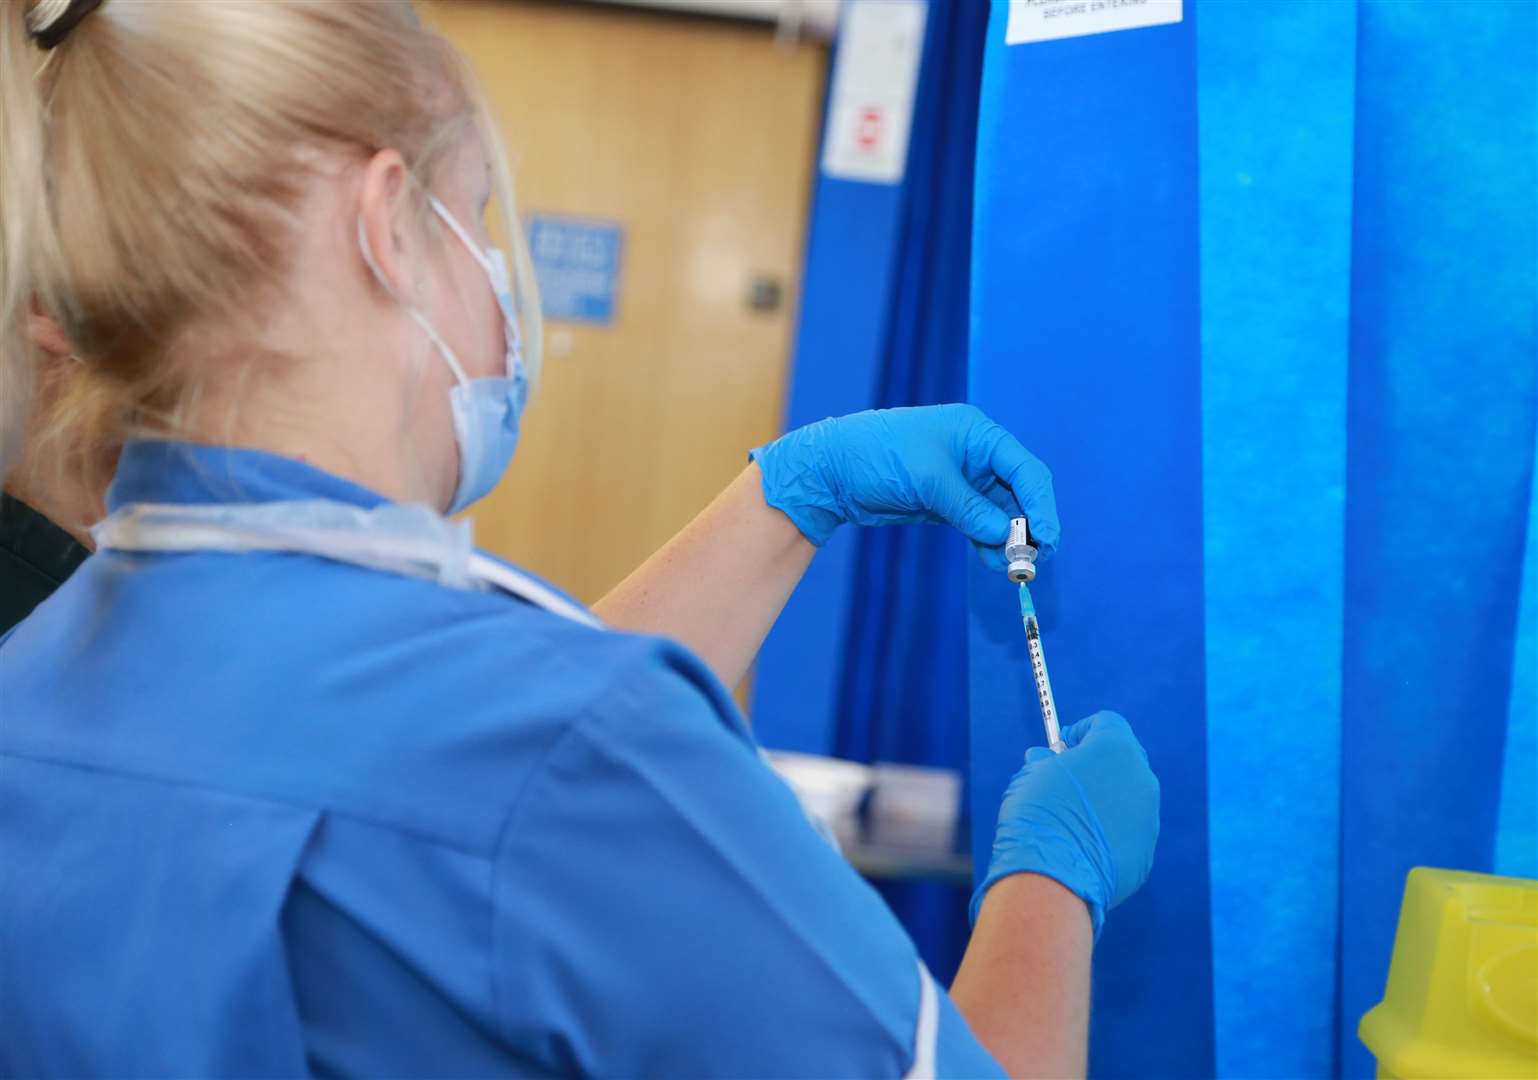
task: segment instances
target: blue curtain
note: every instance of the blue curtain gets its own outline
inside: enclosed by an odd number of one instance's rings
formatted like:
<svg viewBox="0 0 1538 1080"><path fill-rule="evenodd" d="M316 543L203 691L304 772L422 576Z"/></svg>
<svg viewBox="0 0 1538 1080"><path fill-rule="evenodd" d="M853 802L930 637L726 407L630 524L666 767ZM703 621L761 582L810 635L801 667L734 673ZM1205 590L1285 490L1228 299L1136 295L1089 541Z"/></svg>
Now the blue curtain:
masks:
<svg viewBox="0 0 1538 1080"><path fill-rule="evenodd" d="M967 757L965 568L972 551L955 531L928 525L863 530L855 537L853 596L838 697L835 754L855 760L897 762L946 767L965 774ZM885 330L883 361L872 406L895 407L965 400L968 343L973 171L979 84L988 8L963 0L932 4L917 96L896 275ZM882 883L880 890L913 936L933 974L946 983L954 976L969 932L966 889L939 883Z"/></svg>
<svg viewBox="0 0 1538 1080"><path fill-rule="evenodd" d="M961 401L965 397L974 146L987 5L964 0L931 0L928 13L905 175L897 185L866 184L820 177L816 192L788 427L857 409ZM759 738L767 745L865 760L933 765L966 770L965 566L971 549L951 530L921 526L842 532L822 551L759 655L752 713ZM910 931L935 976L946 981L953 975L967 937L966 889L938 883L882 883L879 888Z"/></svg>
<svg viewBox="0 0 1538 1080"><path fill-rule="evenodd" d="M1382 993L1405 873L1413 864L1537 874L1538 540L1534 488L1538 393L1538 8L1524 1L1455 5L1378 0L1285 3L1187 0L1181 24L1006 46L1007 4L995 4L987 36L978 136L969 393L1054 467L1064 524L1063 548L1035 589L1060 705L1069 714L1116 707L1132 719L1164 784L1164 830L1150 884L1111 919L1097 951L1092 1070L1097 1076L1371 1076L1373 1063L1354 1036L1359 1017ZM974 817L989 812L1038 726L1011 589L976 568L969 573L968 634Z"/></svg>
<svg viewBox="0 0 1538 1080"><path fill-rule="evenodd" d="M873 406L885 368L893 294L903 258L902 244L910 174L897 184L865 183L818 174L814 190L795 351L786 412L786 429ZM761 649L755 667L750 714L759 740L773 748L827 755L835 751L838 706L853 599L857 532L840 529L819 552ZM918 140L911 140L909 160L913 162ZM840 60L835 51L832 72Z"/></svg>

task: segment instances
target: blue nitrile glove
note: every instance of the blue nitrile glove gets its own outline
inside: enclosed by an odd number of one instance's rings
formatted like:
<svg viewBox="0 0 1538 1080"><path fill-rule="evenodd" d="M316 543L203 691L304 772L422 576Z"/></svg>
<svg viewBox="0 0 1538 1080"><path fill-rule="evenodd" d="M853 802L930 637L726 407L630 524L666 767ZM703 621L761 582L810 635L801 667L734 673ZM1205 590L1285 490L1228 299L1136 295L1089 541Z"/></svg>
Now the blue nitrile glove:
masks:
<svg viewBox="0 0 1538 1080"><path fill-rule="evenodd" d="M1059 755L1039 746L1027 751L1025 765L1013 776L1002 802L987 876L971 898L971 916L974 923L986 891L999 879L1013 873L1033 872L1055 879L1087 903L1097 941L1107 912L1136 891L1149 876L1159 829L1160 789L1143 749L1125 719L1113 712L1100 712L1065 729L1062 735L1069 748Z"/></svg>
<svg viewBox="0 0 1538 1080"><path fill-rule="evenodd" d="M1003 547L1012 517L1025 516L1043 559L1056 548L1060 532L1050 472L1008 432L970 404L947 405L867 411L807 424L750 453L761 469L765 502L786 514L813 544L821 546L839 524L877 525L908 522L950 523L970 538L990 567L1004 571Z"/></svg>

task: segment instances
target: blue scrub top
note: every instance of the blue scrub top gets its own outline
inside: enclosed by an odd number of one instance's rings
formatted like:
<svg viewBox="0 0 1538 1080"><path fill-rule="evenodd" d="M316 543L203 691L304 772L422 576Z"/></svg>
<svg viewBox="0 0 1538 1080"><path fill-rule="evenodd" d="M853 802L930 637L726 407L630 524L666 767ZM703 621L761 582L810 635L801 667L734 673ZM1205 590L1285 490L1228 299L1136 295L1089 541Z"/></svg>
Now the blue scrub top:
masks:
<svg viewBox="0 0 1538 1080"><path fill-rule="evenodd" d="M941 988L937 1024L920 1022L925 980L913 946L881 900L811 828L794 796L764 764L729 696L696 657L669 641L585 627L500 593L470 592L295 553L98 554L0 643L0 1074L13 1075L547 1075L884 1076L929 1069L924 1028L937 1032L934 1068L943 1075L1000 1075ZM375 507L383 497L298 462L251 451L146 441L127 447L108 504L252 502L320 497Z"/></svg>

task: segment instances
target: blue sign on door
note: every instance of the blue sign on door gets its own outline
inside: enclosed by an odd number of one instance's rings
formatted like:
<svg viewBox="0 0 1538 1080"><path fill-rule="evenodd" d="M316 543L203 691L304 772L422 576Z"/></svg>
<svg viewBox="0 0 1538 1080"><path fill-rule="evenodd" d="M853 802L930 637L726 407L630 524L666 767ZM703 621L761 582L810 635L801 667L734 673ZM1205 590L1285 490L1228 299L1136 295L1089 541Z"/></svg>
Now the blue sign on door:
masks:
<svg viewBox="0 0 1538 1080"><path fill-rule="evenodd" d="M541 296L543 313L547 318L607 325L613 321L620 266L623 231L617 222L535 214L529 218L528 238Z"/></svg>

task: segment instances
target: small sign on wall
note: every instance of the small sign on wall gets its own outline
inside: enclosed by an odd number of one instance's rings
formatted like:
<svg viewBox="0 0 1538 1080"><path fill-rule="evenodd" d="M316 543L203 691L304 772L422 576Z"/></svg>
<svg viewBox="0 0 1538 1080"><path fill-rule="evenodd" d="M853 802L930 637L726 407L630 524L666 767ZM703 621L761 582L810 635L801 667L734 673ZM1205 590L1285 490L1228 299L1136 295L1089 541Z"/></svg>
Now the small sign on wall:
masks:
<svg viewBox="0 0 1538 1080"><path fill-rule="evenodd" d="M614 318L621 263L623 231L618 222L533 213L528 220L528 241L540 291L542 312L547 319L609 326Z"/></svg>
<svg viewBox="0 0 1538 1080"><path fill-rule="evenodd" d="M1183 17L1182 0L1010 0L1005 42L1010 45L1082 36L1143 27L1181 22Z"/></svg>
<svg viewBox="0 0 1538 1080"><path fill-rule="evenodd" d="M905 170L915 93L923 47L927 10L926 0L854 0L843 9L829 103L822 161L822 172L834 178L890 184L900 183Z"/></svg>

